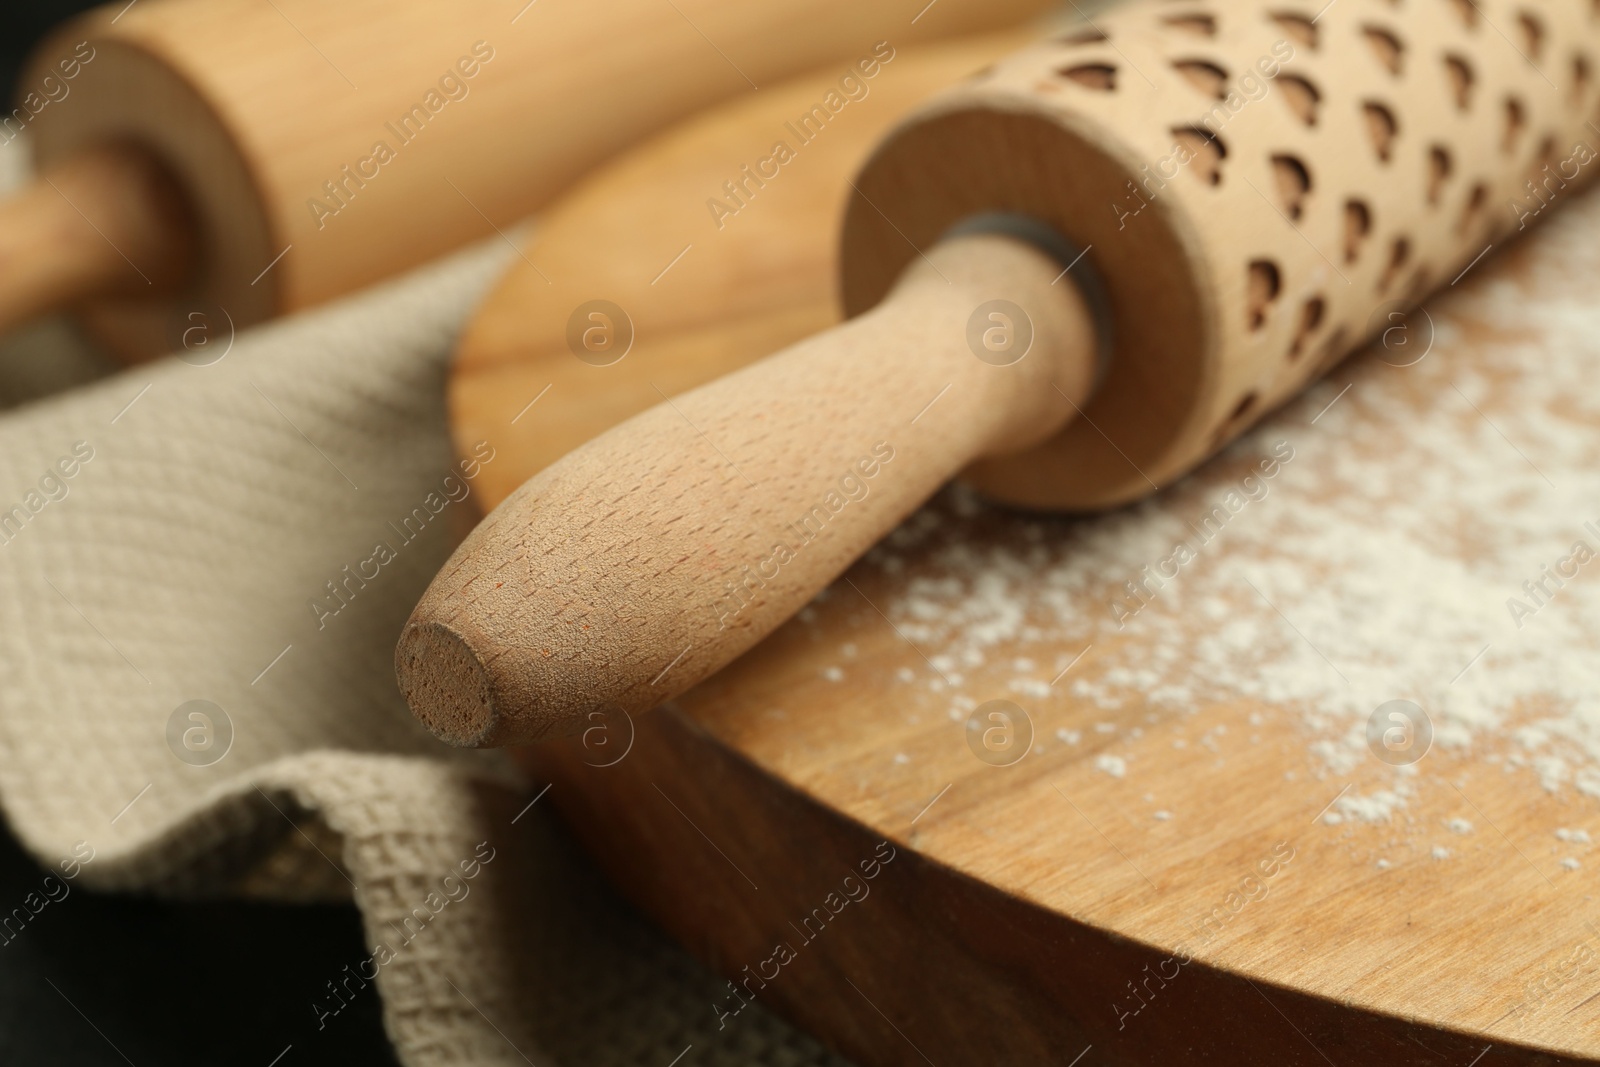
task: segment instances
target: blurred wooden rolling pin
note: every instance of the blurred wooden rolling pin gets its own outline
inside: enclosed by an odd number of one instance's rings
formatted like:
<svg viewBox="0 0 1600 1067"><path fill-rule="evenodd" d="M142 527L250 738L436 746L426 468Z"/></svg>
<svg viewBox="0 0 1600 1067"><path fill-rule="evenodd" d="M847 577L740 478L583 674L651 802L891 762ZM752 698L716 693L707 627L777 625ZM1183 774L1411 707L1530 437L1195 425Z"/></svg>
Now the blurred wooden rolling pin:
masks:
<svg viewBox="0 0 1600 1067"><path fill-rule="evenodd" d="M50 310L90 302L94 331L126 355L150 355L169 349L191 312L226 316L238 327L348 292L516 222L597 161L694 108L831 59L872 59L872 49L1013 22L1043 9L1045 0L944 0L926 10L907 0L775 0L757 6L730 0L614 0L606 4L557 5L481 0L444 4L356 0L332 6L305 0L147 0L134 6L114 3L64 27L37 49L20 82L18 105L0 121L0 140L30 133L42 175L37 185L0 207L0 331Z"/></svg>
<svg viewBox="0 0 1600 1067"><path fill-rule="evenodd" d="M846 60L707 111L606 163L541 212L537 228L462 332L446 389L453 443L462 458L488 440L497 458L479 470L472 498L484 513L561 456L663 399L705 383L838 322L838 229L844 217L851 177L892 125L937 92L1036 38L1037 34L1009 31L899 49L864 77ZM790 128L831 93L848 102L804 143ZM734 214L726 185L736 180L746 185ZM794 151L782 164L769 161L779 140ZM604 313L593 310L598 299L612 306Z"/></svg>
<svg viewBox="0 0 1600 1067"><path fill-rule="evenodd" d="M1343 3L1312 17L1248 3L1219 16L1163 2L1128 5L1082 33L1025 50L924 109L882 144L855 181L840 254L846 310L860 317L719 381L664 402L556 462L509 497L462 545L415 610L396 651L400 685L421 721L454 744L508 744L575 730L600 706L642 711L686 689L765 636L957 472L993 499L1033 508L1086 509L1127 502L1182 475L1373 333L1391 305L1407 305L1456 275L1519 219L1495 208L1595 157L1587 133L1597 15L1580 0L1547 3L1537 12L1504 2L1422 4Z"/></svg>

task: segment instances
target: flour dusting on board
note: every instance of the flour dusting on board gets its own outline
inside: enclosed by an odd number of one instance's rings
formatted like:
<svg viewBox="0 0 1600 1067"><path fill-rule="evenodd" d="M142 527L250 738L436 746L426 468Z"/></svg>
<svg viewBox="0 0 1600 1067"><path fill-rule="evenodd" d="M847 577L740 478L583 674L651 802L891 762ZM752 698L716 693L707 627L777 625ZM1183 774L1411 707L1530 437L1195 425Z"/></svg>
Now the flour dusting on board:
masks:
<svg viewBox="0 0 1600 1067"><path fill-rule="evenodd" d="M934 671L901 672L900 684L935 694L957 719L1004 684L1012 698L1039 710L1041 738L1076 745L1079 730L1057 729L1049 709L1071 707L1123 734L1138 726L1137 709L1192 713L1211 702L1245 700L1298 722L1312 773L1342 775L1366 761L1368 716L1384 701L1407 699L1427 710L1439 751L1481 757L1550 790L1600 796L1600 351L1600 305L1592 295L1600 272L1600 197L1586 196L1477 280L1429 302L1436 337L1429 356L1411 367L1390 367L1369 353L1287 406L1198 473L1154 499L1103 517L1079 521L1022 517L993 510L956 488L907 522L868 558L896 589L883 608L901 634L926 655ZM1391 789L1342 796L1325 818L1386 821L1407 803L1415 778L1396 771ZM1138 768L1111 754L1096 763L1102 772L1135 780ZM975 544L961 533L977 525L999 532ZM1452 836L1473 832L1465 818L1447 827ZM1192 742L1216 749L1208 733Z"/></svg>

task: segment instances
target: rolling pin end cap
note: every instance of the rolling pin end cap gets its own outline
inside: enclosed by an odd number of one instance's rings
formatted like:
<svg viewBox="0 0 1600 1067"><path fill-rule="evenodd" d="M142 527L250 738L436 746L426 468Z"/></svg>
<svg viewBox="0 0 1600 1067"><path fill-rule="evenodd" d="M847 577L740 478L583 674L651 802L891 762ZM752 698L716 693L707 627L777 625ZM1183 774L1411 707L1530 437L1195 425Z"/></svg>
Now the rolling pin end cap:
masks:
<svg viewBox="0 0 1600 1067"><path fill-rule="evenodd" d="M516 732L497 705L491 677L480 655L459 632L440 622L412 622L407 625L397 645L395 655L396 677L403 695L416 718L440 739L459 747L498 747L517 740Z"/></svg>

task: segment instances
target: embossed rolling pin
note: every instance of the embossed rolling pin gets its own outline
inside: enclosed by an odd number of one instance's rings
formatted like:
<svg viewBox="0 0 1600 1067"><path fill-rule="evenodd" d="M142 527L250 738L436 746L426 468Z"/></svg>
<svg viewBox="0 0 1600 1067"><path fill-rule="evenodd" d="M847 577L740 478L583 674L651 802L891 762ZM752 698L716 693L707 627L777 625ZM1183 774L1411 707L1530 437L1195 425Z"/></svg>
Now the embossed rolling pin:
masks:
<svg viewBox="0 0 1600 1067"><path fill-rule="evenodd" d="M1162 1L1119 8L1086 31L1024 50L924 108L889 136L858 175L842 238L842 296L853 320L720 380L664 402L568 454L515 491L472 533L434 581L404 630L395 655L400 684L416 715L443 739L466 746L526 742L579 729L596 707L642 711L685 690L761 640L953 475L998 501L1029 508L1079 510L1120 505L1181 476L1367 338L1387 307L1413 302L1454 277L1574 181L1591 158L1599 20L1581 0L1526 7L1496 0L1246 4L1225 8Z"/></svg>
<svg viewBox="0 0 1600 1067"><path fill-rule="evenodd" d="M0 331L47 311L88 304L94 331L129 356L167 351L190 310L225 312L237 327L346 293L516 222L596 162L699 106L827 61L872 57L872 49L1016 22L1045 8L1047 0L945 0L922 16L913 0L773 0L755 6L735 0L612 0L602 5L473 0L450 3L357 0L331 5L308 0L121 0L69 24L39 46L22 76L14 109L0 117L0 143L30 134L42 176L33 187L0 206Z"/></svg>

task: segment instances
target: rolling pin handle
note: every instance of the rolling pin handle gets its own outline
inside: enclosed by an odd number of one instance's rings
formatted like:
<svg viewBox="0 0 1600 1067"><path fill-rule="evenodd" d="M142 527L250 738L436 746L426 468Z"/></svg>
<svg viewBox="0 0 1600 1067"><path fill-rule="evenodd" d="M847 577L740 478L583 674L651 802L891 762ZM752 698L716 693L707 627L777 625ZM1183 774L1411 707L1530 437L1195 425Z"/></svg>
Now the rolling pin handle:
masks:
<svg viewBox="0 0 1600 1067"><path fill-rule="evenodd" d="M179 290L192 276L197 242L186 196L166 170L150 153L130 144L110 144L81 151L40 174L29 186L0 203L0 335L32 319L96 298L169 294Z"/></svg>
<svg viewBox="0 0 1600 1067"><path fill-rule="evenodd" d="M1058 259L1034 243L997 233L953 235L915 261L885 301L870 312L706 386L666 401L575 450L524 484L475 529L434 580L404 629L396 651L397 681L417 717L444 740L467 746L507 745L575 732L599 709L645 712L721 668L784 622L973 459L1026 449L1058 432L1088 397L1097 367L1093 309Z"/></svg>

